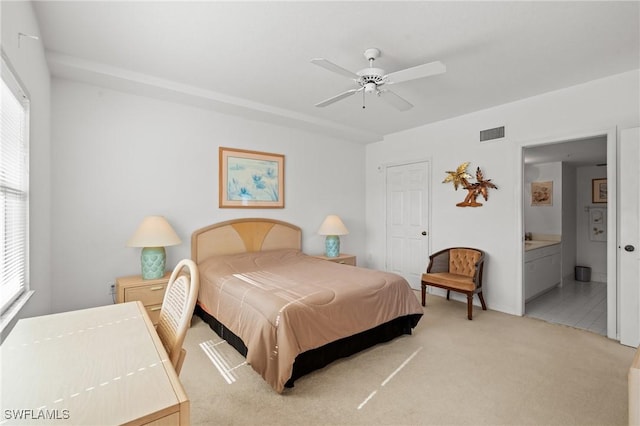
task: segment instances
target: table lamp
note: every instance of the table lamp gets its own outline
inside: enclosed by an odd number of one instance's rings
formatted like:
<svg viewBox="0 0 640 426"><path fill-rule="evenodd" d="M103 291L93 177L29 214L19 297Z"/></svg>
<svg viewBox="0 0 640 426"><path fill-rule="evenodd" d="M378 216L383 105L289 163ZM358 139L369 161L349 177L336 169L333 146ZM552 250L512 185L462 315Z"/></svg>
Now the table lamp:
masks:
<svg viewBox="0 0 640 426"><path fill-rule="evenodd" d="M126 245L129 247L142 247L141 259L142 279L157 279L164 276L166 259L165 246L173 246L181 243L181 241L173 229L163 216L147 216L143 221L134 234L128 241Z"/></svg>
<svg viewBox="0 0 640 426"><path fill-rule="evenodd" d="M318 231L318 235L326 235L325 244L325 255L328 257L338 257L340 253L340 242L339 235L344 235L349 233L345 225L337 215L328 215L323 222Z"/></svg>

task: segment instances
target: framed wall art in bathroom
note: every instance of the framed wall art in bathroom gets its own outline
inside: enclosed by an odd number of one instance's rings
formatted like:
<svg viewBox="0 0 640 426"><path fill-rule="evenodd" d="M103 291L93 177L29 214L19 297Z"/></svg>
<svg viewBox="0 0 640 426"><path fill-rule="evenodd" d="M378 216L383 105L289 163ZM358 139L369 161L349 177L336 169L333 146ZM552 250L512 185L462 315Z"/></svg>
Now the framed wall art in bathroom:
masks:
<svg viewBox="0 0 640 426"><path fill-rule="evenodd" d="M592 179L592 203L596 204L597 203L607 203L607 178L600 178L598 179Z"/></svg>
<svg viewBox="0 0 640 426"><path fill-rule="evenodd" d="M531 182L531 206L551 206L553 203L553 181L547 181L543 182Z"/></svg>

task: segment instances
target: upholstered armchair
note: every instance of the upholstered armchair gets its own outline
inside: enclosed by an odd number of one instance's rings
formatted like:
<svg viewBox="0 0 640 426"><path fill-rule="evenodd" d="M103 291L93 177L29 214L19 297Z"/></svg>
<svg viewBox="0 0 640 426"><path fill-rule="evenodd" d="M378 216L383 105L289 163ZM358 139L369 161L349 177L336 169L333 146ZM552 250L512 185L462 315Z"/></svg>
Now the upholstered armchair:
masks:
<svg viewBox="0 0 640 426"><path fill-rule="evenodd" d="M482 280L484 264L484 252L478 249L462 247L455 247L442 250L431 255L426 273L422 275L421 287L422 293L422 305L425 306L426 296L426 286L432 286L447 289L447 300L449 300L450 290L466 294L467 298L467 318L472 321L473 295L477 293L483 310L487 310L482 291Z"/></svg>

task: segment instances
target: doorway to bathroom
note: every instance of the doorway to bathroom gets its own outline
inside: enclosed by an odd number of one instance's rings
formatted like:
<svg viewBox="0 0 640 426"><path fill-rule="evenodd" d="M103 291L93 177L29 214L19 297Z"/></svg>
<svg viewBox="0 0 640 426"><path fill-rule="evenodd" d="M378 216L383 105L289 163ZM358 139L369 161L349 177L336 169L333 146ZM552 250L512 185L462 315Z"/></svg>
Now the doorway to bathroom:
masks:
<svg viewBox="0 0 640 426"><path fill-rule="evenodd" d="M525 241L523 245L523 294L525 315L551 322L583 329L606 336L608 332L607 321L607 290L608 250L606 185L607 179L607 134L527 147L523 148L523 224Z"/></svg>

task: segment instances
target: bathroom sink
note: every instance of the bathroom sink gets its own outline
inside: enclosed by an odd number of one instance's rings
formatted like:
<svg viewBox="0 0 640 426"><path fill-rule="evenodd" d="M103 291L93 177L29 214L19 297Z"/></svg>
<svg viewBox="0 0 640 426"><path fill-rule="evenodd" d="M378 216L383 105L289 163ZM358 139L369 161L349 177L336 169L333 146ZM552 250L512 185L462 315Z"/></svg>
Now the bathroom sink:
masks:
<svg viewBox="0 0 640 426"><path fill-rule="evenodd" d="M524 249L527 250L535 249L552 245L556 244L560 244L559 243L558 241L538 240L526 240L528 241L524 241Z"/></svg>

